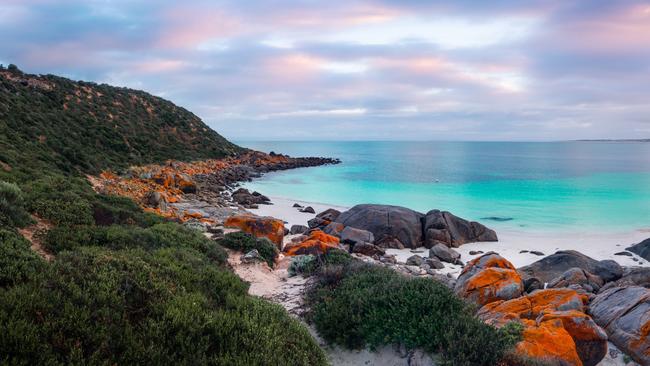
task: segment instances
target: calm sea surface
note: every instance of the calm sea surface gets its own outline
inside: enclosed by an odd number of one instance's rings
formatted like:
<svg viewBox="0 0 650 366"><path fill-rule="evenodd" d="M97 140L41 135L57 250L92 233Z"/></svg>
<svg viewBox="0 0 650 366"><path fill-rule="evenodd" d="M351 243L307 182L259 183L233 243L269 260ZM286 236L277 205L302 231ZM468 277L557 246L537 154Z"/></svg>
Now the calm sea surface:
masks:
<svg viewBox="0 0 650 366"><path fill-rule="evenodd" d="M341 165L301 169L270 173L246 186L270 196L347 206L362 203L380 203L400 205L424 212L436 208L450 211L462 217L481 221L494 227L536 231L622 231L650 228L650 143L586 142L273 142L248 142L238 144L257 150L288 154L294 156L323 156L341 158Z"/></svg>

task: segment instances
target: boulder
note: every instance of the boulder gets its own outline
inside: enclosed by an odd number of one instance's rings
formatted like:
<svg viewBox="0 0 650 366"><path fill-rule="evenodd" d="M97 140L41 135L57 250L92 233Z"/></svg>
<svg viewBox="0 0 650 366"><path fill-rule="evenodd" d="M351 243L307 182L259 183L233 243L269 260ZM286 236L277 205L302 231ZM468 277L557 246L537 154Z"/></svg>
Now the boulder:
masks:
<svg viewBox="0 0 650 366"><path fill-rule="evenodd" d="M576 365L595 366L605 357L607 350L607 335L584 311L588 298L569 288L539 290L525 296L507 301L497 301L484 306L478 311L478 317L487 323L499 327L515 320L524 326L523 339L516 347L517 354L535 359L551 361L551 365Z"/></svg>
<svg viewBox="0 0 650 366"><path fill-rule="evenodd" d="M560 276L548 283L548 288L578 287L587 292L593 293L597 292L603 285L603 280L599 277L579 268L571 268Z"/></svg>
<svg viewBox="0 0 650 366"><path fill-rule="evenodd" d="M650 261L650 238L639 243L625 249L636 254L648 261Z"/></svg>
<svg viewBox="0 0 650 366"><path fill-rule="evenodd" d="M612 260L602 260L597 263L593 273L602 279L605 283L618 280L622 277L623 273L623 269L616 261Z"/></svg>
<svg viewBox="0 0 650 366"><path fill-rule="evenodd" d="M612 288L598 294L591 303L589 311L596 323L605 329L610 339L613 343L636 361L642 365L650 365L650 289L636 286Z"/></svg>
<svg viewBox="0 0 650 366"><path fill-rule="evenodd" d="M385 205L364 204L352 207L351 209L340 214L335 221L347 226L368 231L374 235L375 240L375 244L382 247L395 248L405 247L410 248L415 248L421 245L423 237L422 232L422 225L421 221L424 215L404 207Z"/></svg>
<svg viewBox="0 0 650 366"><path fill-rule="evenodd" d="M262 217L250 215L236 215L227 218L224 223L225 227L237 228L256 237L263 237L268 239L276 245L281 251L284 237L284 221L270 217Z"/></svg>
<svg viewBox="0 0 650 366"><path fill-rule="evenodd" d="M629 268L625 270L622 277L616 281L607 283L601 288L601 292L615 287L634 286L638 286L643 287L650 288L650 267L637 267L633 268Z"/></svg>
<svg viewBox="0 0 650 366"><path fill-rule="evenodd" d="M435 244L429 251L429 258L437 258L442 261L454 264L458 262L461 256L459 253L443 244Z"/></svg>
<svg viewBox="0 0 650 366"><path fill-rule="evenodd" d="M340 238L343 230L345 229L345 226L342 224L334 222L331 222L331 223L324 227L322 230L326 233Z"/></svg>
<svg viewBox="0 0 650 366"><path fill-rule="evenodd" d="M314 214L316 213L313 207L309 206L306 207L301 209L300 208L300 212Z"/></svg>
<svg viewBox="0 0 650 366"><path fill-rule="evenodd" d="M319 213L316 217L332 222L336 220L341 213L341 212L335 209L331 208Z"/></svg>
<svg viewBox="0 0 650 366"><path fill-rule="evenodd" d="M406 265L419 266L423 264L425 259L418 255L413 255L406 260Z"/></svg>
<svg viewBox="0 0 650 366"><path fill-rule="evenodd" d="M253 249L240 257L241 262L244 263L252 263L264 261L264 260L260 254L257 249Z"/></svg>
<svg viewBox="0 0 650 366"><path fill-rule="evenodd" d="M456 294L479 305L483 305L500 300L510 300L521 296L524 289L523 281L512 264L508 261L494 252L491 252L474 259L466 265L458 278L455 288Z"/></svg>
<svg viewBox="0 0 650 366"><path fill-rule="evenodd" d="M348 226L343 229L340 234L340 238L342 243L352 244L361 243L359 242L374 243L374 236L371 232L364 230L355 228Z"/></svg>
<svg viewBox="0 0 650 366"><path fill-rule="evenodd" d="M376 256L381 256L385 255L385 250L373 244L365 242L359 242L354 244L352 248L352 252L372 257L378 255Z"/></svg>
<svg viewBox="0 0 650 366"><path fill-rule="evenodd" d="M299 234L303 234L309 230L310 229L306 226L302 225L292 225L289 231L289 234L294 235Z"/></svg>
<svg viewBox="0 0 650 366"><path fill-rule="evenodd" d="M518 269L523 278L535 277L543 283L547 283L558 277L571 268L579 268L598 276L605 280L605 278L611 280L616 279L617 271L615 267L619 265L612 261L602 261L600 262L574 250L569 250L565 251L559 251L553 254L543 258L527 266L522 267Z"/></svg>
<svg viewBox="0 0 650 366"><path fill-rule="evenodd" d="M306 254L315 255L324 254L333 249L339 250L339 239L333 236L327 234L320 230L313 230L304 241L290 244L285 247L285 254L290 256L297 255L308 255Z"/></svg>
<svg viewBox="0 0 650 366"><path fill-rule="evenodd" d="M432 210L427 213L423 219L424 246L429 248L440 242L451 247L458 247L463 244L473 242L498 241L496 232L477 222L471 222L458 217L446 211Z"/></svg>
<svg viewBox="0 0 650 366"><path fill-rule="evenodd" d="M438 259L436 258L426 258L424 261L430 268L435 269L442 269L445 267L443 263Z"/></svg>

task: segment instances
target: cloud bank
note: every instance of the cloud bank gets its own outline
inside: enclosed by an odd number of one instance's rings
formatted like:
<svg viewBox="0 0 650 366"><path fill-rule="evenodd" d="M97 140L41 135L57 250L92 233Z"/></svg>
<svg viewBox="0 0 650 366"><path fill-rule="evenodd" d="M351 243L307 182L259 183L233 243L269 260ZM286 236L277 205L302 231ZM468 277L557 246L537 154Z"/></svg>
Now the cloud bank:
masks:
<svg viewBox="0 0 650 366"><path fill-rule="evenodd" d="M0 3L0 63L15 63L28 72L61 74L69 77L147 90L192 110L220 133L235 139L309 139L542 140L589 138L650 138L650 1L420 1L415 0L339 1L292 1L48 0L6 0Z"/></svg>

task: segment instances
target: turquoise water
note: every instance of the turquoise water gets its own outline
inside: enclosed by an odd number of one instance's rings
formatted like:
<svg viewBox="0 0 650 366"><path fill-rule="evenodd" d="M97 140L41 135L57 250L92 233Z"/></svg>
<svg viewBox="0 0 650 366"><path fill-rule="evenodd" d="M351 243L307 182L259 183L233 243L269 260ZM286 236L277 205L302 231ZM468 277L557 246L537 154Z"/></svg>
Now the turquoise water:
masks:
<svg viewBox="0 0 650 366"><path fill-rule="evenodd" d="M650 227L650 143L581 142L292 142L239 142L243 146L267 152L273 151L298 156L325 156L341 158L343 164L270 173L246 186L270 196L347 206L362 203L381 203L401 205L425 212L434 208L448 210L463 217L484 222L494 227L536 231L626 231Z"/></svg>

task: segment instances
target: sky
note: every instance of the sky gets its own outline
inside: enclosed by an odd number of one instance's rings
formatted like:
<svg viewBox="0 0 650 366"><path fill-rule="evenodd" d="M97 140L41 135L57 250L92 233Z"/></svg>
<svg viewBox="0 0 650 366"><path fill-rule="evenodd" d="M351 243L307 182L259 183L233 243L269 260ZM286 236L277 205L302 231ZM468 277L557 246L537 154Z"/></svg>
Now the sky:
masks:
<svg viewBox="0 0 650 366"><path fill-rule="evenodd" d="M551 140L602 138L650 138L650 1L551 0L541 1L501 0L484 1L388 0L365 1L193 0L0 0L0 64L16 63L24 72L56 74L76 79L142 89L189 109L224 136L237 140Z"/></svg>

